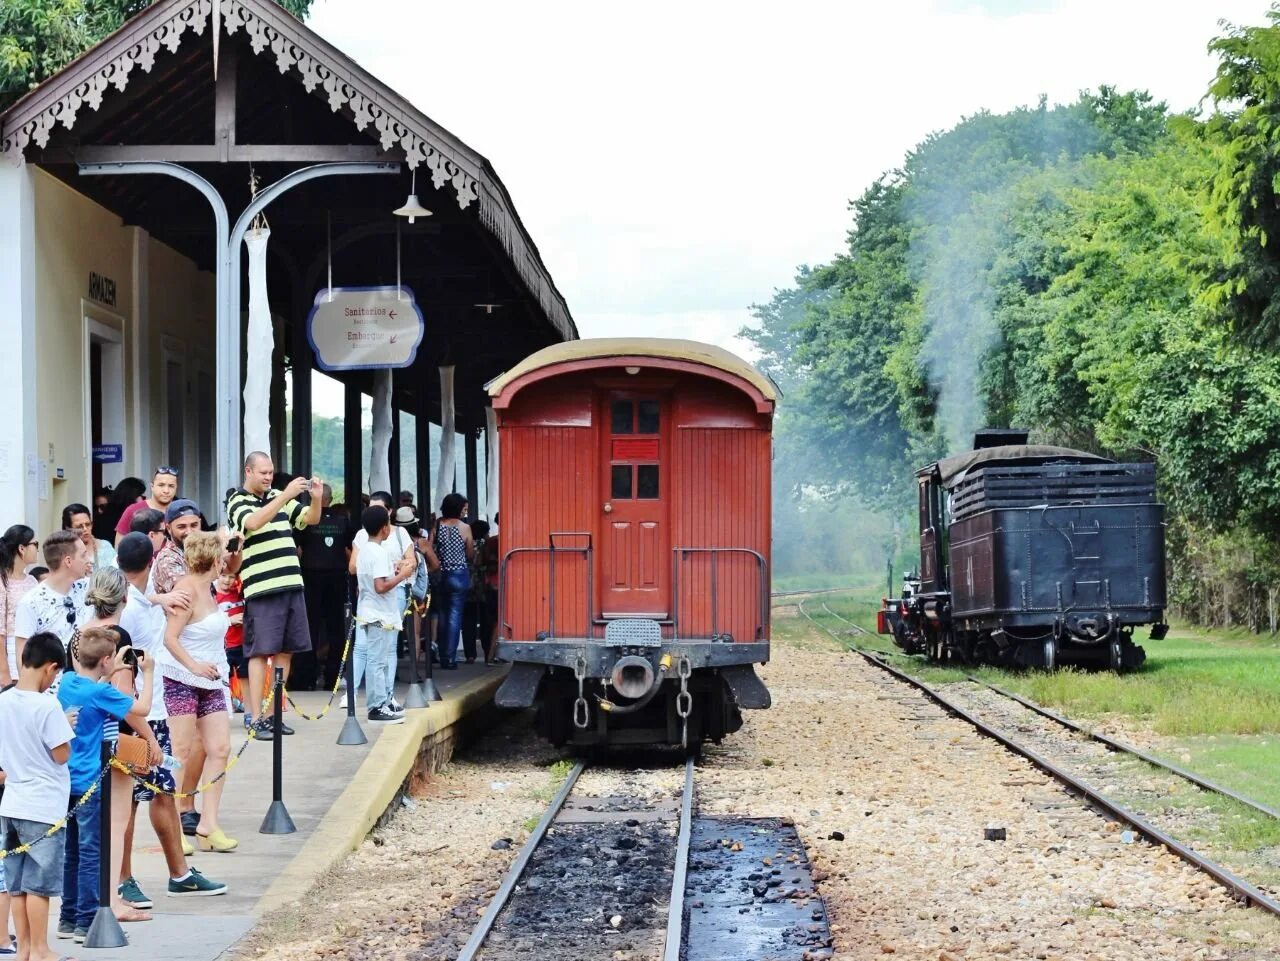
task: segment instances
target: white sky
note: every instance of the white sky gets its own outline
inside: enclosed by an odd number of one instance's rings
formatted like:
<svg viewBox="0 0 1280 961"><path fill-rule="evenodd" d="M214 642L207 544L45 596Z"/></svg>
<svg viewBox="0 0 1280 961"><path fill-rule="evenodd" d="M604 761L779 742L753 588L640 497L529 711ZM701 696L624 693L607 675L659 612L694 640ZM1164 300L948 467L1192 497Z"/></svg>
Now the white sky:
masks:
<svg viewBox="0 0 1280 961"><path fill-rule="evenodd" d="M985 107L999 113L1047 94L1052 102L1070 102L1083 87L1145 88L1178 110L1196 106L1215 69L1204 47L1220 30L1218 22L1264 23L1268 0L948 0L729 2L651 0L645 3L394 0L316 0L308 25L493 162L584 336L635 334L687 336L743 350L734 333L750 320L749 308L789 283L798 264L825 262L845 244L848 203L925 136ZM340 414L341 397L315 399L321 413Z"/></svg>

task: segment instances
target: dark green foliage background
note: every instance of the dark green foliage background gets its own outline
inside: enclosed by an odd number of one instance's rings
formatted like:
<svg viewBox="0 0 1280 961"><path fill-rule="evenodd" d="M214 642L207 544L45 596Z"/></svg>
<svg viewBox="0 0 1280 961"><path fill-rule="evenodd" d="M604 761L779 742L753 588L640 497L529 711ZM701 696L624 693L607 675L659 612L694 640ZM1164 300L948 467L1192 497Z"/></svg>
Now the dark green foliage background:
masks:
<svg viewBox="0 0 1280 961"><path fill-rule="evenodd" d="M1179 612L1202 622L1276 631L1280 595L1280 157L1280 12L1274 7L1263 27L1230 27L1209 44L1220 64L1201 117L1177 116L1146 94L1102 87L1066 105L1040 104L1001 115L981 112L929 137L853 202L847 247L825 265L800 268L794 285L754 309L759 325L743 332L764 354L761 363L787 392L778 420L775 515L784 518L854 502L897 521L912 549L913 468L966 446L975 427L1029 426L1036 441L1083 448L1127 460L1157 460L1163 498L1170 507L1171 588Z"/></svg>

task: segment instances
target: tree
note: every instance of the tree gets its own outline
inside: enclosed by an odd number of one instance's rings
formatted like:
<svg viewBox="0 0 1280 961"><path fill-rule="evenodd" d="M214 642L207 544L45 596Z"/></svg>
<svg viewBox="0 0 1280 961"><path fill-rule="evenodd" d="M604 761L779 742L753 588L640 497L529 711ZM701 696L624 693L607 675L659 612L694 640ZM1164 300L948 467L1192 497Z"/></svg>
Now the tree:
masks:
<svg viewBox="0 0 1280 961"><path fill-rule="evenodd" d="M1206 135L1221 148L1219 167L1212 181L1212 207L1222 232L1224 254L1210 277L1206 293L1209 306L1220 310L1235 331L1254 344L1280 347L1280 252L1275 248L1280 239L1280 85L1280 5L1272 5L1266 26L1250 27L1228 26L1225 34L1210 42L1210 51L1218 55L1219 63L1209 96L1220 111L1207 122Z"/></svg>
<svg viewBox="0 0 1280 961"><path fill-rule="evenodd" d="M151 5L152 0L4 0L0 5L0 110L4 109L139 13ZM313 0L275 0L287 11L301 20L308 15Z"/></svg>

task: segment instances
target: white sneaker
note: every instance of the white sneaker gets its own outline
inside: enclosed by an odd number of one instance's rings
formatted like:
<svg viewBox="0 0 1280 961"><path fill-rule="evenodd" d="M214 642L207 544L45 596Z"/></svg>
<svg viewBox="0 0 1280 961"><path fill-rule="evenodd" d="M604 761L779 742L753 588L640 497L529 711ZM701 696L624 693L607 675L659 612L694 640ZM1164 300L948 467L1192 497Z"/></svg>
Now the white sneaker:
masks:
<svg viewBox="0 0 1280 961"><path fill-rule="evenodd" d="M392 712L398 714L402 714L406 711L403 706L393 698L387 703L386 707Z"/></svg>
<svg viewBox="0 0 1280 961"><path fill-rule="evenodd" d="M341 698L339 704L340 709L344 710L348 708L348 695L344 693Z"/></svg>

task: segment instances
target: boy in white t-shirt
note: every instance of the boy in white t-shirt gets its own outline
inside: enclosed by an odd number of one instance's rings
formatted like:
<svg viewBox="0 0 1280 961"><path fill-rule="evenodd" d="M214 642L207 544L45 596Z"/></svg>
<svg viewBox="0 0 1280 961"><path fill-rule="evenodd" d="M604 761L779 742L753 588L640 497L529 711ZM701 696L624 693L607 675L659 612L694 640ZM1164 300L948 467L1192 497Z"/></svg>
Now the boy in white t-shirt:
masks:
<svg viewBox="0 0 1280 961"><path fill-rule="evenodd" d="M50 950L47 939L49 898L61 895L65 831L46 836L52 825L64 816L70 791L70 777L67 765L74 733L57 699L46 693L67 663L62 641L52 633L39 632L25 639L17 685L0 696L0 766L5 772L5 792L0 804L0 849L10 851L29 844L27 851L9 854L4 860L5 878L18 939L18 957L41 961L58 956Z"/></svg>
<svg viewBox="0 0 1280 961"><path fill-rule="evenodd" d="M359 593L356 621L363 627L367 641L367 684L366 701L370 723L403 723L403 713L394 709L392 694L393 679L388 672L389 652L394 649L403 620L402 593L397 588L413 575L414 568L392 557L385 544L391 535L390 517L385 507L374 505L362 513L362 526L369 539L359 552L356 571Z"/></svg>

